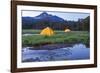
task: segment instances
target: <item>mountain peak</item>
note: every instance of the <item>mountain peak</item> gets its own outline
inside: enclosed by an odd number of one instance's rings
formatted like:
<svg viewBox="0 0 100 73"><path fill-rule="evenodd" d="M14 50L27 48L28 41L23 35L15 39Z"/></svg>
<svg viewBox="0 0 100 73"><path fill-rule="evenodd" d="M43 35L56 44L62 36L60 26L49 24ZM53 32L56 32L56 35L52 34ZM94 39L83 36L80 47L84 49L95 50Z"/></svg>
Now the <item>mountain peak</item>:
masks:
<svg viewBox="0 0 100 73"><path fill-rule="evenodd" d="M49 14L45 12L44 12L42 13L41 14L41 15L46 16Z"/></svg>
<svg viewBox="0 0 100 73"><path fill-rule="evenodd" d="M44 18L50 16L47 12L42 12L42 13L34 18L39 19Z"/></svg>
<svg viewBox="0 0 100 73"><path fill-rule="evenodd" d="M55 15L49 14L48 13L44 11L45 12L43 12L39 15L33 18L40 20L41 20L44 21L42 20L47 21L56 22L60 22L64 21L64 19L59 17Z"/></svg>

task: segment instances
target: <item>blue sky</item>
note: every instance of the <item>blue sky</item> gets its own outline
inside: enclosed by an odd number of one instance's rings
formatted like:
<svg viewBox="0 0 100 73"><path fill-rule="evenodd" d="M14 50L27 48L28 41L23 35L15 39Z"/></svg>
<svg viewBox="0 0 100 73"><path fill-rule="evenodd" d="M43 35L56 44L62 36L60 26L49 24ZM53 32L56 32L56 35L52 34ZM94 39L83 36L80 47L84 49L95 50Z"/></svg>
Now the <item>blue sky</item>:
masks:
<svg viewBox="0 0 100 73"><path fill-rule="evenodd" d="M83 13L69 12L55 12L45 11L46 12L49 14L54 15L55 15L64 19L64 20L77 21L79 19L83 19L90 15L89 13ZM25 10L27 11L22 11L22 16L25 17L33 17L37 16L43 12L45 12L43 11L29 11Z"/></svg>

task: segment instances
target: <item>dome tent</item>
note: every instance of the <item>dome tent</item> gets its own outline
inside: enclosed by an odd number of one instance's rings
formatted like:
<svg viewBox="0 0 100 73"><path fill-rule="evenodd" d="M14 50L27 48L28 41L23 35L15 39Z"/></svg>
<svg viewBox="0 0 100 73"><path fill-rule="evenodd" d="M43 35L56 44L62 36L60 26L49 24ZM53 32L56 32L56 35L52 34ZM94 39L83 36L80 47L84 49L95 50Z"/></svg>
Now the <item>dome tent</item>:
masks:
<svg viewBox="0 0 100 73"><path fill-rule="evenodd" d="M70 32L72 30L68 29L65 29L65 32Z"/></svg>
<svg viewBox="0 0 100 73"><path fill-rule="evenodd" d="M40 34L42 35L49 36L53 35L54 33L53 29L49 28L51 27L47 27L43 29Z"/></svg>

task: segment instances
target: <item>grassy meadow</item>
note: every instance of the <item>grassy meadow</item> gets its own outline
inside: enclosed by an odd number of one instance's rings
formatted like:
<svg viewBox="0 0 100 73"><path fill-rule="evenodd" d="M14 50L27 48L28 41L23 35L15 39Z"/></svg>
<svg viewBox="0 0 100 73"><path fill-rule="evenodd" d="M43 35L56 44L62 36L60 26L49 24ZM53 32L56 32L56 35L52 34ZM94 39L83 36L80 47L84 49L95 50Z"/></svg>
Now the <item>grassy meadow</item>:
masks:
<svg viewBox="0 0 100 73"><path fill-rule="evenodd" d="M71 43L69 44L76 43L82 43L88 45L89 45L89 32L87 31L73 31L67 32L56 30L54 32L55 34L51 36L48 36L40 35L41 30L36 30L30 29L24 30L26 29L22 30L22 34L34 34L34 35L25 36L23 35L22 38L22 46L40 46L46 44L64 43L68 44Z"/></svg>

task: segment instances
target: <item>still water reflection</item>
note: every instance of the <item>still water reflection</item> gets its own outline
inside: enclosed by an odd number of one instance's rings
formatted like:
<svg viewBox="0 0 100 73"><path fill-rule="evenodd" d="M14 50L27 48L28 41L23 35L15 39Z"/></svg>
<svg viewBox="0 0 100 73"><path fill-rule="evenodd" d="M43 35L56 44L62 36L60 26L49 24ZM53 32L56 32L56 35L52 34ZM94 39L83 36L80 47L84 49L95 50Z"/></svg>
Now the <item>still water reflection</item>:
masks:
<svg viewBox="0 0 100 73"><path fill-rule="evenodd" d="M76 44L71 47L60 48L51 50L36 50L28 49L31 47L24 47L22 50L22 62L32 62L47 61L52 61L67 60L74 60L89 59L90 57L90 48L88 48L83 44Z"/></svg>

